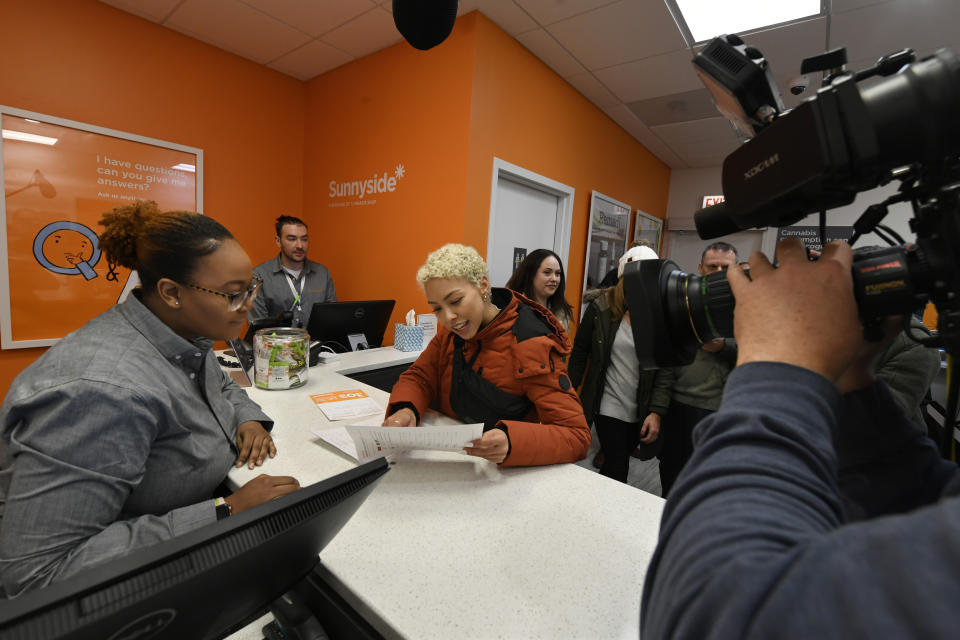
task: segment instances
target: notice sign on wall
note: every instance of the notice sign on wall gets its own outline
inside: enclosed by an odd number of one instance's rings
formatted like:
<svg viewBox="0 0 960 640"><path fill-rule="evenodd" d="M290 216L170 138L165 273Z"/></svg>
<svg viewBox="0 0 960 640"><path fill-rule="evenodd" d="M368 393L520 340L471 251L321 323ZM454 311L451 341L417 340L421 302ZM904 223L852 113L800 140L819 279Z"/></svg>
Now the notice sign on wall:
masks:
<svg viewBox="0 0 960 640"><path fill-rule="evenodd" d="M202 211L201 182L202 150L0 106L2 174L5 197L0 203L0 337L3 348L48 346L116 303L130 278L130 271L109 263L99 248L100 220L103 213L139 199L156 201L161 210Z"/></svg>
<svg viewBox="0 0 960 640"><path fill-rule="evenodd" d="M778 228L777 241L778 246L784 238L791 237L795 237L799 238L807 249L821 251L823 244L821 241L819 227L817 226L786 226ZM836 240L849 240L853 233L853 227L849 226L825 226L826 243Z"/></svg>

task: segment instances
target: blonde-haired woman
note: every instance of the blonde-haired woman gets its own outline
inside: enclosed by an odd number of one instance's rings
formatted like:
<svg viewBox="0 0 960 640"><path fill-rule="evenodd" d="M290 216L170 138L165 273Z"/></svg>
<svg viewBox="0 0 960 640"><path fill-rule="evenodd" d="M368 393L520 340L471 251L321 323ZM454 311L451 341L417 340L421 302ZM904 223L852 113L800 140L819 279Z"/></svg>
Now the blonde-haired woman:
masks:
<svg viewBox="0 0 960 640"><path fill-rule="evenodd" d="M464 451L500 464L516 466L574 462L585 457L590 445L590 433L579 401L571 385L564 361L572 348L568 336L553 315L542 306L511 290L491 287L485 262L472 247L450 243L431 253L416 276L442 327L421 355L401 377L392 390L384 426L415 426L435 398L444 413L468 423L482 422L485 426L482 437Z"/></svg>

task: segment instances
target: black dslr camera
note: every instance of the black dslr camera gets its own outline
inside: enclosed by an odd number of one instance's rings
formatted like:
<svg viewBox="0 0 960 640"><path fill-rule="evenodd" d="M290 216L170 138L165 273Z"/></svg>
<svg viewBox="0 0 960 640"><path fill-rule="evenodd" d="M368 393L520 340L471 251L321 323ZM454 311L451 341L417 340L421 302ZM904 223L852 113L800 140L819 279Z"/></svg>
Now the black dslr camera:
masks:
<svg viewBox="0 0 960 640"><path fill-rule="evenodd" d="M748 140L723 161L722 182L726 201L694 214L699 235L706 240L753 227L789 225L818 210L823 230L825 210L852 203L857 193L897 180L901 185L896 195L868 208L855 224L851 245L863 234L874 232L893 246L854 251L853 275L856 301L868 337L877 330L882 317L910 313L932 300L939 314L937 335L917 341L960 353L960 101L960 56L946 48L918 62L909 48L880 59L874 67L854 73L846 71L843 48L804 60L801 72L826 71L823 89L787 112L762 54L735 36L722 36L711 41L693 60L694 67L712 93L719 109ZM734 303L724 271L704 276L684 273L669 259L631 262L624 271L625 292L641 368L650 369L691 363L700 345L716 337L732 337ZM909 202L915 213L909 224L917 243L908 244L881 222L889 204Z"/></svg>
<svg viewBox="0 0 960 640"><path fill-rule="evenodd" d="M856 224L850 243L871 230L885 237L881 221L891 203L910 202L915 214L909 225L917 237L917 243L855 251L853 271L856 298L864 326L874 326L882 317L910 313L932 299L940 316L935 344L955 352L960 344L960 82L960 57L948 49L916 62L910 49L885 57L869 70L852 73L837 68L817 94L789 111L785 110L767 64L760 53L735 36L722 36L711 41L692 61L722 111L749 140L725 159L721 176L726 201L695 213L698 234L705 240L753 227L790 225L809 214L851 203L859 192L896 180L902 183L897 195L869 208ZM705 276L684 273L670 260L651 260L628 263L623 276L641 367L648 369L691 363L700 345L714 338L732 336L733 299L723 271ZM818 65L845 62L842 48L804 61L803 73ZM868 87L858 83L871 76L884 76Z"/></svg>

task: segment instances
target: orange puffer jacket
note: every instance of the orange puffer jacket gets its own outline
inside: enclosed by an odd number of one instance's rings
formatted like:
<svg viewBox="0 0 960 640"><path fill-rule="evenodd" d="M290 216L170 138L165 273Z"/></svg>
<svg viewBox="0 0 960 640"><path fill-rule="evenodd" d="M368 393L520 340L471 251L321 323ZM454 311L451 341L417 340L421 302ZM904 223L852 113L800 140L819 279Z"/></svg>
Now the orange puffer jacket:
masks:
<svg viewBox="0 0 960 640"><path fill-rule="evenodd" d="M464 344L464 358L469 363L480 346L480 352L472 368L500 389L516 396L525 396L534 405L523 420L503 420L497 424L505 426L510 442L510 452L502 464L510 466L541 465L576 461L585 458L590 445L591 437L581 404L569 380L565 359L572 349L569 337L555 317L546 308L508 289L493 289L493 301L502 309L495 319ZM434 398L438 398L441 411L452 417L457 417L450 402L455 334L440 326L437 334L416 361L401 376L391 392L388 415L397 410L396 403L411 403L422 417ZM533 331L513 331L519 316L520 303L526 305L534 314L526 313L524 323L534 322Z"/></svg>

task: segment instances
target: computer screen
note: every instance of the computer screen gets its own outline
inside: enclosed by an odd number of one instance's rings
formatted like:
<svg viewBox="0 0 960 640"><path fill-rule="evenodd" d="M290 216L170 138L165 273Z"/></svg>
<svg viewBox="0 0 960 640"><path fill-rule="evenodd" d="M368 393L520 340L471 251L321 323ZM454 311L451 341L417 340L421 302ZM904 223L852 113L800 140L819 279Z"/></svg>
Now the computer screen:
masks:
<svg viewBox="0 0 960 640"><path fill-rule="evenodd" d="M261 318L248 323L246 332L243 340L252 347L253 343L253 337L257 330L276 327L288 327L292 326L292 315L289 311L276 317L270 318Z"/></svg>
<svg viewBox="0 0 960 640"><path fill-rule="evenodd" d="M373 348L382 346L383 339L395 302L394 300L371 300L365 301L330 302L315 303L312 308L307 329L312 340L327 344L331 343L340 347L340 351L356 350L357 339L349 337L361 333L364 337L364 346L359 348Z"/></svg>
<svg viewBox="0 0 960 640"><path fill-rule="evenodd" d="M0 636L6 640L186 638L222 638L256 618L271 603L305 577L317 563L319 553L351 517L389 468L384 459L379 459L183 535L91 569L71 578L5 602L0 612Z"/></svg>

